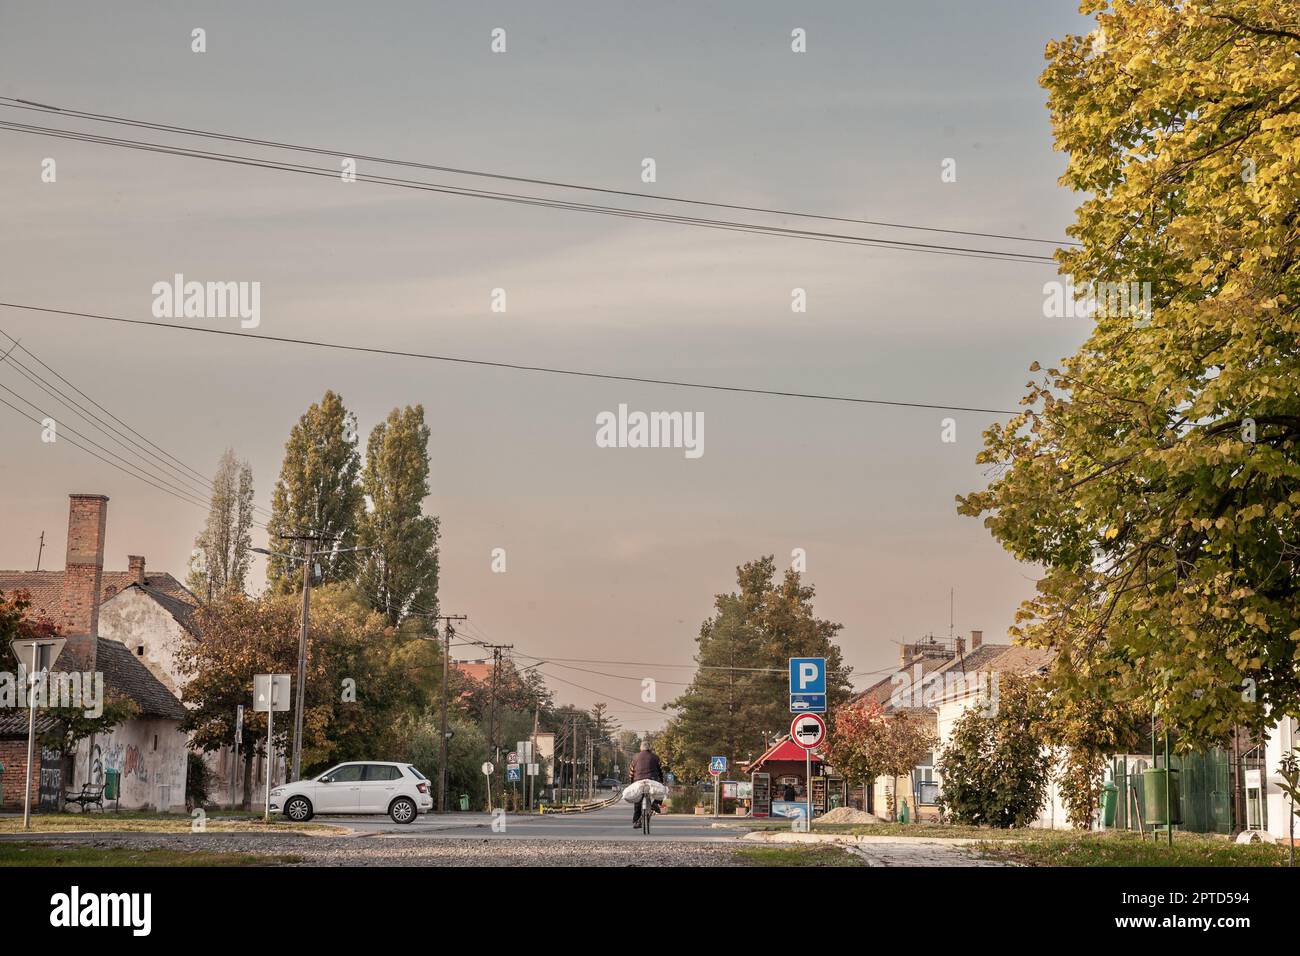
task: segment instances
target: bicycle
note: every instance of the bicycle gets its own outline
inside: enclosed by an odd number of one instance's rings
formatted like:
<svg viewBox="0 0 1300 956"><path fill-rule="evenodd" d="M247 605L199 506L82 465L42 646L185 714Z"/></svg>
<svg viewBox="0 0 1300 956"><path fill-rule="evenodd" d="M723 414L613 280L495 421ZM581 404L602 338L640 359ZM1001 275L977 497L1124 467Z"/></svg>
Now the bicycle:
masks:
<svg viewBox="0 0 1300 956"><path fill-rule="evenodd" d="M647 836L650 832L650 826L651 818L654 814L653 803L648 792L641 797L641 823L643 834Z"/></svg>

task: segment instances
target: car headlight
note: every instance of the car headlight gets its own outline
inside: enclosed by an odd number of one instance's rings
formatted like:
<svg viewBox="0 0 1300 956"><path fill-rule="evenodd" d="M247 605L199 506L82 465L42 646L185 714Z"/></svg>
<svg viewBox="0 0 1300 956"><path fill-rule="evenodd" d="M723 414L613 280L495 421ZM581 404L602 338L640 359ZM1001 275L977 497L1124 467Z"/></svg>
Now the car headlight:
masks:
<svg viewBox="0 0 1300 956"><path fill-rule="evenodd" d="M281 796L285 793L285 788L282 787L273 789L270 793L270 796Z"/></svg>

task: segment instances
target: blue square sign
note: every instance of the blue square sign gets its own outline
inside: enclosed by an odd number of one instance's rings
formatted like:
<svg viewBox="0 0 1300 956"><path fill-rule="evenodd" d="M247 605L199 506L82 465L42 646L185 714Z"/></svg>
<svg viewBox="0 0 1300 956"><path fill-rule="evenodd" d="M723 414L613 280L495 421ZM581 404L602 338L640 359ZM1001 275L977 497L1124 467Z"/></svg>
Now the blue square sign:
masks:
<svg viewBox="0 0 1300 956"><path fill-rule="evenodd" d="M826 670L824 658L789 658L790 694L826 694Z"/></svg>

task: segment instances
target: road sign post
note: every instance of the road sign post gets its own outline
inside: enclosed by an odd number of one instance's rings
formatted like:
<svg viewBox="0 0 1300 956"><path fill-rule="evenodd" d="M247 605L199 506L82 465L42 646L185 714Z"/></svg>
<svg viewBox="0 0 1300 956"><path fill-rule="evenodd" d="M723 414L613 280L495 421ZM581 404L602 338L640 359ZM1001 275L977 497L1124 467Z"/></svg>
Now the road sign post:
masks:
<svg viewBox="0 0 1300 956"><path fill-rule="evenodd" d="M495 769L493 763L489 761L485 761L481 766L481 770L484 775L487 789L487 809L489 813L492 813L493 808L491 790L491 777Z"/></svg>
<svg viewBox="0 0 1300 956"><path fill-rule="evenodd" d="M711 756L709 771L714 779L714 818L720 816L720 804L719 800L720 782L721 774L725 772L727 768L727 758L724 756Z"/></svg>
<svg viewBox="0 0 1300 956"><path fill-rule="evenodd" d="M291 690L291 677L287 674L259 674L254 676L254 711L267 712L267 762L265 780L264 807L264 822L270 823L270 804L269 797L274 764L273 741L273 712L288 710Z"/></svg>
<svg viewBox="0 0 1300 956"><path fill-rule="evenodd" d="M810 829L813 815L812 796L811 753L825 738L827 730L824 719L817 713L803 713L793 719L790 728L791 739L805 750L806 767L805 790L806 812L805 821ZM792 676L794 672L792 659Z"/></svg>
<svg viewBox="0 0 1300 956"><path fill-rule="evenodd" d="M30 830L31 790L32 765L34 758L36 697L36 689L42 673L48 674L67 641L62 638L17 640L12 642L13 651L22 668L26 670L28 685L29 728L24 787L24 807L23 830Z"/></svg>

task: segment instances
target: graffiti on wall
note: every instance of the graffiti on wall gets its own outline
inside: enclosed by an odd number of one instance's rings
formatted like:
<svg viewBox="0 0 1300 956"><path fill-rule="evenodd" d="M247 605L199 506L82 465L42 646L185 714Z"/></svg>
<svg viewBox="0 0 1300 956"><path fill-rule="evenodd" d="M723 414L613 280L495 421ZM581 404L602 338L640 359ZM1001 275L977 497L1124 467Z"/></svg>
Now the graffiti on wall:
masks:
<svg viewBox="0 0 1300 956"><path fill-rule="evenodd" d="M110 769L118 771L123 782L133 776L142 783L147 783L150 779L143 753L134 745L124 745L118 741L103 747L96 743L92 749L91 762L92 780L98 784L103 784L105 770Z"/></svg>

